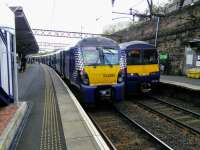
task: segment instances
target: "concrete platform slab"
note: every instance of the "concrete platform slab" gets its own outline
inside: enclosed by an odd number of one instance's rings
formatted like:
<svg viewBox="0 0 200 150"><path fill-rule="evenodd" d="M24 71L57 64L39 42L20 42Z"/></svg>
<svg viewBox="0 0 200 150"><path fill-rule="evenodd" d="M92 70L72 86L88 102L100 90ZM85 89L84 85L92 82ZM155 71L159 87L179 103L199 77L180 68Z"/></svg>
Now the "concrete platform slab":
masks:
<svg viewBox="0 0 200 150"><path fill-rule="evenodd" d="M161 83L173 85L178 86L189 89L197 91L200 91L200 79L191 79L184 76L173 76L161 75L160 81Z"/></svg>
<svg viewBox="0 0 200 150"><path fill-rule="evenodd" d="M89 137L85 137L83 138L79 138L71 139L67 142L68 148L68 150L88 150L92 148L96 150L99 150L99 148L95 146L94 142L95 144L95 142L93 138Z"/></svg>
<svg viewBox="0 0 200 150"><path fill-rule="evenodd" d="M60 110L61 118L65 137L66 141L67 149L80 150L95 150L100 149L105 150L109 150L108 146L107 145L85 112L75 97L67 86L57 74L50 68L48 68L50 71L53 81L56 92L58 103Z"/></svg>
<svg viewBox="0 0 200 150"><path fill-rule="evenodd" d="M29 120L24 130L18 145L17 144L17 149L22 150L27 150L25 149L34 150L45 149L52 150L56 149L65 150L65 149L82 150L86 149L89 150L98 150L96 149L108 150L109 148L85 112L75 97L70 90L63 81L56 73L56 72L47 66L38 64L32 64L24 73L19 76L20 81L19 86L21 87L20 92L20 100L27 100L33 104L32 110L30 114Z"/></svg>
<svg viewBox="0 0 200 150"><path fill-rule="evenodd" d="M68 133L65 136L66 140L71 139L77 138L86 137L92 136L92 134L88 132L89 131L85 128L84 123L85 122L79 121L67 121L69 122L64 122L63 125L64 133Z"/></svg>
<svg viewBox="0 0 200 150"><path fill-rule="evenodd" d="M73 111L66 113L64 117L63 115L63 121L66 122L70 122L79 120L83 120L82 119L80 115L77 111Z"/></svg>
<svg viewBox="0 0 200 150"><path fill-rule="evenodd" d="M55 94L53 87L52 81L49 74L41 65L37 64L32 64L27 68L25 72L19 74L18 78L19 84L19 93L20 101L26 101L32 104L32 108L29 116L23 131L20 137L22 138L15 143L17 143L14 148L18 150L42 150L44 149L53 150L57 149L62 150L66 150L66 145L61 121L60 114Z"/></svg>
<svg viewBox="0 0 200 150"><path fill-rule="evenodd" d="M66 105L64 105L60 106L60 111L68 113L68 112L72 112L79 111L77 109L73 104L69 103Z"/></svg>

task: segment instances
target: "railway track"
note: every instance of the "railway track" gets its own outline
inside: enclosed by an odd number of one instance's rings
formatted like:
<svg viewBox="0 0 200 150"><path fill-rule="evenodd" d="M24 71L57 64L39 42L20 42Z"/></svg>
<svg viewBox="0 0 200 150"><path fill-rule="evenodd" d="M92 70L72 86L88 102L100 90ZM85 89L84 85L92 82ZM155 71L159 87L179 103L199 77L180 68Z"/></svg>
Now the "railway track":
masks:
<svg viewBox="0 0 200 150"><path fill-rule="evenodd" d="M106 140L108 144L111 148L112 149L116 150L116 149L120 150L133 149L163 149L172 150L172 148L155 136L146 129L141 125L135 121L131 119L124 113L116 108L112 109L100 110L96 110L92 112L88 112L89 115L91 119Z"/></svg>
<svg viewBox="0 0 200 150"><path fill-rule="evenodd" d="M162 100L162 99L150 96L147 97L146 100L139 100L137 103L141 106L146 108L153 112L165 117L167 119L174 122L180 126L184 127L190 130L195 133L200 134L200 114L192 111L192 110L187 109L179 106Z"/></svg>

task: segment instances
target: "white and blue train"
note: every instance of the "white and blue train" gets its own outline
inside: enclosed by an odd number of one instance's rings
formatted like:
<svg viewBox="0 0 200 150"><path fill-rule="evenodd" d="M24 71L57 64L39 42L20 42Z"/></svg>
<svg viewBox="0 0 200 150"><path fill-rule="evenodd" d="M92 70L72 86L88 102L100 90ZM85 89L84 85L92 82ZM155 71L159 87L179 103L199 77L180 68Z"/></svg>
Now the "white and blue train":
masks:
<svg viewBox="0 0 200 150"><path fill-rule="evenodd" d="M7 7L1 4L0 5L0 105L8 105L8 104L13 102L14 100L15 87L14 86L16 81L15 79L16 75L15 68L16 55L15 40L15 17L12 11Z"/></svg>
<svg viewBox="0 0 200 150"><path fill-rule="evenodd" d="M117 43L109 38L101 37L89 37L91 38L86 38L79 41L75 46L70 48L66 50L55 53L42 56L31 57L31 60L44 63L50 66L55 70L71 84L78 89L82 102L89 105L94 105L100 101L118 102L123 101L124 97L124 70L125 66L124 62L125 62L121 56L121 52L119 47Z"/></svg>

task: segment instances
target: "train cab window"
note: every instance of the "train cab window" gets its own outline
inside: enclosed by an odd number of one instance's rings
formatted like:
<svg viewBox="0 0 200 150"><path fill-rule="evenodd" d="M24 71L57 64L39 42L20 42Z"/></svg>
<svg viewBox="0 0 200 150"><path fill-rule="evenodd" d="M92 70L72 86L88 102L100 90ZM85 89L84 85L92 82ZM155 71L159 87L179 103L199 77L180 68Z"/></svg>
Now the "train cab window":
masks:
<svg viewBox="0 0 200 150"><path fill-rule="evenodd" d="M97 65L101 63L100 60L100 56L99 49L98 51L96 47L84 47L83 49L82 47L83 60L85 65Z"/></svg>
<svg viewBox="0 0 200 150"><path fill-rule="evenodd" d="M127 55L127 64L130 65L137 64L141 64L141 50L137 49L132 49L134 50L130 50Z"/></svg>
<svg viewBox="0 0 200 150"><path fill-rule="evenodd" d="M104 60L104 64L107 64L110 65L108 64L112 65L119 64L119 59L118 50L109 48L102 48L103 56Z"/></svg>
<svg viewBox="0 0 200 150"><path fill-rule="evenodd" d="M158 57L156 49L145 49L147 50L143 50L143 63L146 64L154 64L158 63L157 57L158 59L157 55Z"/></svg>

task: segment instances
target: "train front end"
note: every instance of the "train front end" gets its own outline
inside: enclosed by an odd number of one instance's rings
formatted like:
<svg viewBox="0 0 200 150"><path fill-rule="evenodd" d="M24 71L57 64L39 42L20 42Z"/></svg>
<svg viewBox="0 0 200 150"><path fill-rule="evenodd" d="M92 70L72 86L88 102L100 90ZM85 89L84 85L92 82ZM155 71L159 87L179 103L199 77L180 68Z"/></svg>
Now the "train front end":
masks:
<svg viewBox="0 0 200 150"><path fill-rule="evenodd" d="M94 103L98 101L103 101L118 102L123 100L124 98L124 76L125 76L122 63L121 65L120 62L120 57L122 60L120 53L119 47L118 47L117 43L112 40L105 38L99 37L94 40L95 39L87 39L86 43L91 43L85 45L80 48L83 60L83 68L80 72L81 86L81 94L82 98L85 103ZM90 42L88 41L91 40Z"/></svg>
<svg viewBox="0 0 200 150"><path fill-rule="evenodd" d="M126 43L125 46L127 64L126 75L126 89L127 93L147 92L148 92L156 87L159 82L160 76L159 66L157 49L152 45L145 42L139 41L131 41L133 42Z"/></svg>

